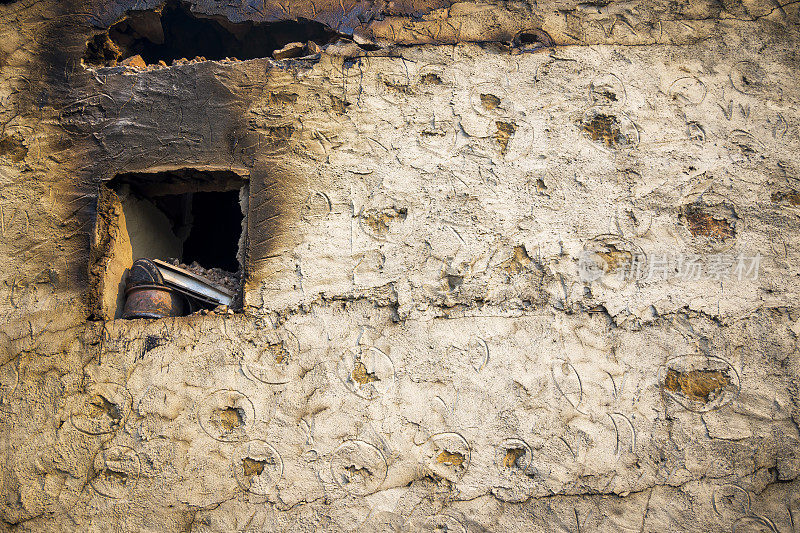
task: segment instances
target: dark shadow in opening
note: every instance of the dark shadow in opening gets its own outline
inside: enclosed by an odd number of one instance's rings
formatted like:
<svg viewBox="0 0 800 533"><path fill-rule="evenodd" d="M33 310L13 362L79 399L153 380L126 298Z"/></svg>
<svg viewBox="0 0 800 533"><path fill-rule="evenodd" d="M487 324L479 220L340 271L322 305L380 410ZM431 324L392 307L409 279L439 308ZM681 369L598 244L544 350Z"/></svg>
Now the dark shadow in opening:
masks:
<svg viewBox="0 0 800 533"><path fill-rule="evenodd" d="M146 64L155 64L161 61L170 64L177 59L204 58L208 60L220 60L228 57L244 60L271 56L275 50L279 50L289 43L313 41L319 45L327 44L339 35L323 24L305 19L292 20L269 23L233 23L222 17L204 17L193 14L187 5L175 1L167 3L160 12L155 10L131 12L128 17L112 26L108 31L93 37L88 43L85 62L93 65L112 65L127 58L140 55Z"/></svg>
<svg viewBox="0 0 800 533"><path fill-rule="evenodd" d="M239 191L231 191L218 193L202 192L193 194L191 211L193 222L188 236L184 242L183 263L190 264L195 261L201 265L220 268L229 272L236 272L239 268L237 255L242 226L242 217L239 200Z"/></svg>

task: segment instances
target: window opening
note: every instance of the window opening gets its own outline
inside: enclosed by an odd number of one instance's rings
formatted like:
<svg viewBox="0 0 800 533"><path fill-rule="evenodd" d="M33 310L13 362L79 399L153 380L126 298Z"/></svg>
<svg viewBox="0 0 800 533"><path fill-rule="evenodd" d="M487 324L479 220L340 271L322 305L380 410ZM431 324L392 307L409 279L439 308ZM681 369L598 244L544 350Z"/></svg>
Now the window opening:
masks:
<svg viewBox="0 0 800 533"><path fill-rule="evenodd" d="M246 178L231 171L215 170L180 169L161 172L122 173L103 186L98 204L98 223L96 228L94 256L103 260L94 262L89 274L94 281L95 315L106 318L157 318L163 316L179 316L223 305L235 310L241 309L248 187Z"/></svg>

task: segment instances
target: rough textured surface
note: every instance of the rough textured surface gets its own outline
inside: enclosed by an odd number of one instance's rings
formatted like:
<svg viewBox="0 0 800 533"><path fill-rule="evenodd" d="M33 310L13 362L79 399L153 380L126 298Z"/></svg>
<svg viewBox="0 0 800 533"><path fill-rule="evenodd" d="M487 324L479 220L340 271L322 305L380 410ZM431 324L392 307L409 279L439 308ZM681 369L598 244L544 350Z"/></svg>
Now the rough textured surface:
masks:
<svg viewBox="0 0 800 533"><path fill-rule="evenodd" d="M800 190L799 4L774 1L405 3L194 2L192 11L240 22L306 17L325 23L374 51L343 41L304 59L190 62L162 68L84 68L87 42L132 9L156 8L156 1L20 1L0 4L0 310L0 443L0 518L13 531L463 531L795 531L800 517L798 406L798 197ZM91 269L113 224L97 210L99 185L118 174L160 168L230 168L250 177L245 255L245 312L147 321L90 321ZM647 269L681 253L705 260L761 254L759 276L663 276L622 280L613 274L634 257L648 257ZM600 277L587 280L581 264L587 250L600 260Z"/></svg>

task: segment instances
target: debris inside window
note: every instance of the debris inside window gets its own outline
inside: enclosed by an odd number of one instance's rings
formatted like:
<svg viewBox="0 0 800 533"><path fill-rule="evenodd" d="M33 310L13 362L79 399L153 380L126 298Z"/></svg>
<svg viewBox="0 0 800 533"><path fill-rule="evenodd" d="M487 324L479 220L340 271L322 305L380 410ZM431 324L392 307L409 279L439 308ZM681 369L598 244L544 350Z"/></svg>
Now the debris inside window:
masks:
<svg viewBox="0 0 800 533"><path fill-rule="evenodd" d="M207 305L214 307L223 305L226 309L232 304L235 293L230 291L208 279L181 268L159 260L139 259L131 267L125 288L126 299L121 318L163 318L169 316L179 316L193 312Z"/></svg>
<svg viewBox="0 0 800 533"><path fill-rule="evenodd" d="M120 174L101 188L98 203L98 214L90 267L92 314L97 318L156 318L185 315L215 309L222 312L241 308L248 186L245 177L228 170L175 169L166 171Z"/></svg>

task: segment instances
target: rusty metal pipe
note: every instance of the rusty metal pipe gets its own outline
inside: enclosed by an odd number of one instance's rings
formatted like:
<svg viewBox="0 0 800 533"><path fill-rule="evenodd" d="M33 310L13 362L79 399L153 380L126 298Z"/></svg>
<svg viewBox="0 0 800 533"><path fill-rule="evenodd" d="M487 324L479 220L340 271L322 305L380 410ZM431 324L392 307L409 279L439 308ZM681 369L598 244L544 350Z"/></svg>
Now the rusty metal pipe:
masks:
<svg viewBox="0 0 800 533"><path fill-rule="evenodd" d="M182 295L162 285L143 284L130 287L126 290L126 300L122 315L122 319L143 318L160 318L186 315L187 303Z"/></svg>

